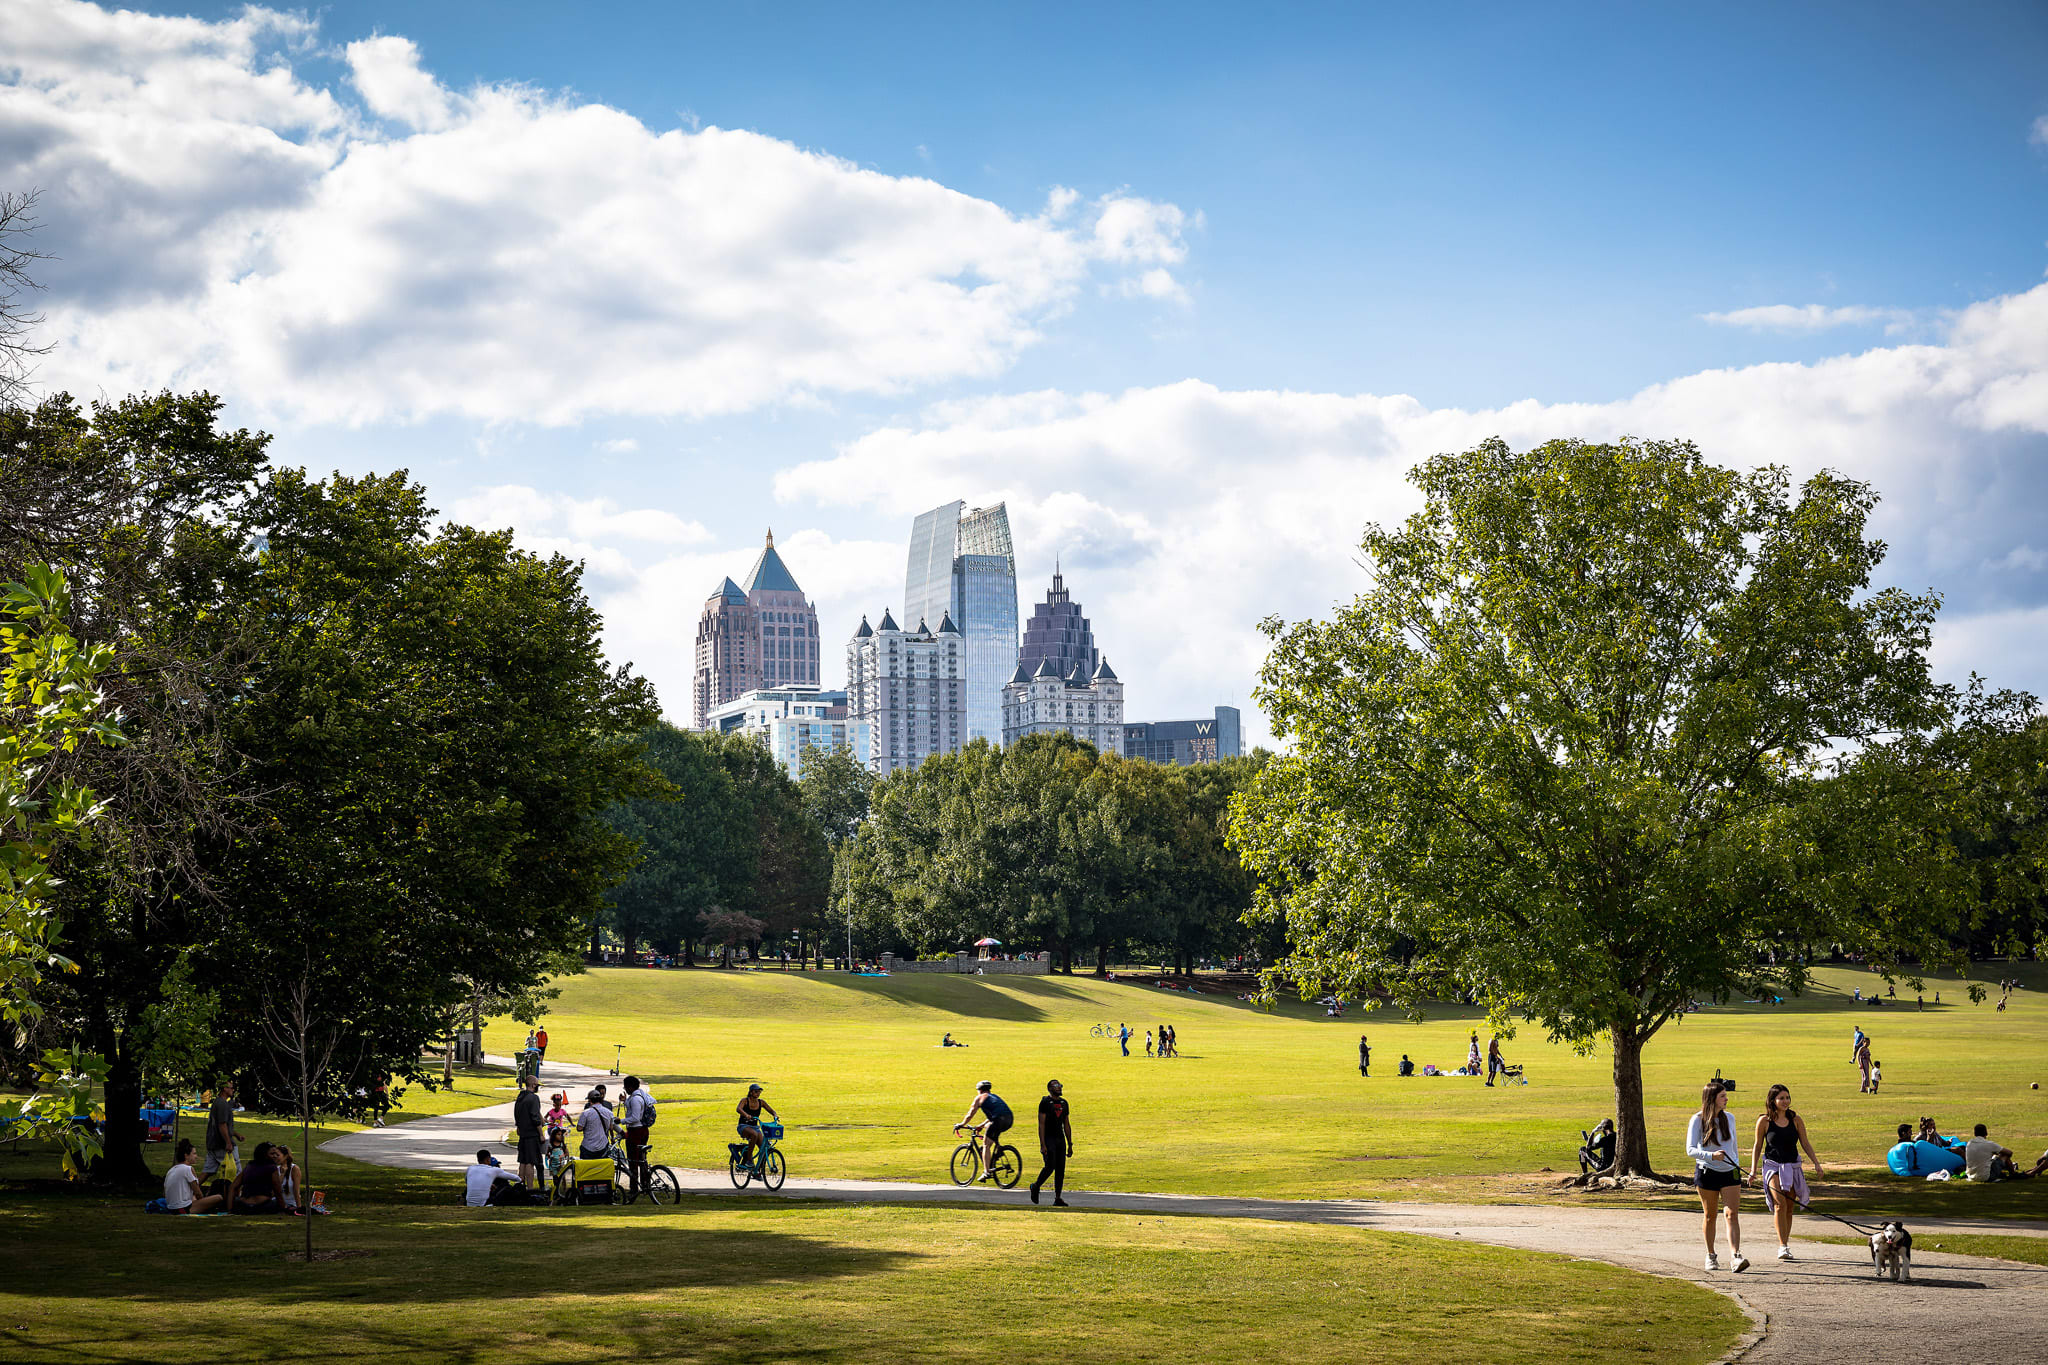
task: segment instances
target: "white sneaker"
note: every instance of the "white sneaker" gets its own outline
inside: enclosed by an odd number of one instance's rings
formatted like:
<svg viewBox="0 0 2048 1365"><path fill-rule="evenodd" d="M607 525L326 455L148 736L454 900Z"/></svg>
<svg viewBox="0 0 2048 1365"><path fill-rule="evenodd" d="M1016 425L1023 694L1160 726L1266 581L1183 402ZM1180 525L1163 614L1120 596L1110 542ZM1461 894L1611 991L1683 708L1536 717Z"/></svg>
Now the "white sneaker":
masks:
<svg viewBox="0 0 2048 1365"><path fill-rule="evenodd" d="M1789 1245L1781 1245L1778 1250L1777 1255L1778 1260L1784 1262L1794 1262L1796 1259Z"/></svg>
<svg viewBox="0 0 2048 1365"><path fill-rule="evenodd" d="M1731 1269L1733 1273L1741 1273L1748 1269L1750 1265L1748 1258L1738 1251L1734 1253Z"/></svg>
<svg viewBox="0 0 2048 1365"><path fill-rule="evenodd" d="M1718 1257L1714 1252L1708 1252L1704 1261L1704 1269L1708 1271L1718 1271L1720 1268Z"/></svg>

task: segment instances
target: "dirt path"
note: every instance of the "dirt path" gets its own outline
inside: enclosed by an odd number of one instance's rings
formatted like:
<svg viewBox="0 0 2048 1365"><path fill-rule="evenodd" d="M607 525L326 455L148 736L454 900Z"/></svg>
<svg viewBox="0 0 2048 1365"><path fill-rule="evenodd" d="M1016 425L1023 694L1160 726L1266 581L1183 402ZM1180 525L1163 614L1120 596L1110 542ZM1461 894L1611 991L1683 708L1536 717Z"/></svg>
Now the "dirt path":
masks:
<svg viewBox="0 0 2048 1365"><path fill-rule="evenodd" d="M2007 1365L2048 1358L2048 1267L1951 1255L1931 1249L1944 1235L1971 1232L2048 1236L2048 1228L1962 1220L1915 1223L1914 1282L1896 1285L1873 1280L1863 1248L1800 1241L1800 1234L1847 1234L1841 1225L1803 1217L1795 1229L1795 1263L1776 1262L1773 1232L1759 1205L1744 1218L1745 1243L1755 1263L1745 1275L1704 1272L1697 1213L1549 1205L1468 1205L1375 1201L1262 1200L1184 1195L1070 1191L1069 1202L1078 1208L1183 1216L1229 1217L1339 1224L1578 1256L1695 1282L1737 1298L1764 1330L1733 1357L1760 1364L1924 1355L1948 1365ZM376 1164L455 1172L468 1165L481 1145L500 1149L512 1115L510 1101L500 1105L345 1135L323 1144L323 1150ZM1029 1205L1026 1192L897 1182L792 1178L777 1197L751 1187L747 1197L875 1202ZM733 1194L726 1171L675 1168L688 1192ZM550 1063L543 1084L584 1088L612 1077L588 1068ZM1723 1265L1729 1263L1723 1224Z"/></svg>

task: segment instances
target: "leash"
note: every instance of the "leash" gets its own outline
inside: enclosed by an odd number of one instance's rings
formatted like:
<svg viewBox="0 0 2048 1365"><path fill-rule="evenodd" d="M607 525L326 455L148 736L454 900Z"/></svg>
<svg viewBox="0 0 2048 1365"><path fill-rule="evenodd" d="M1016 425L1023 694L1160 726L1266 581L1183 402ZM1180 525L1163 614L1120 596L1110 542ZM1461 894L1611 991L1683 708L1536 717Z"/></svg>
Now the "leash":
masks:
<svg viewBox="0 0 2048 1365"><path fill-rule="evenodd" d="M1813 1210L1808 1202L1801 1202L1794 1200L1795 1205L1801 1212L1838 1222L1865 1236L1875 1236L1879 1229L1866 1227L1841 1216L1824 1211ZM1745 1181L1751 1177L1751 1173L1737 1165L1736 1169ZM1789 1199L1791 1195L1780 1186L1780 1193ZM1764 1186L1768 1194L1768 1181Z"/></svg>

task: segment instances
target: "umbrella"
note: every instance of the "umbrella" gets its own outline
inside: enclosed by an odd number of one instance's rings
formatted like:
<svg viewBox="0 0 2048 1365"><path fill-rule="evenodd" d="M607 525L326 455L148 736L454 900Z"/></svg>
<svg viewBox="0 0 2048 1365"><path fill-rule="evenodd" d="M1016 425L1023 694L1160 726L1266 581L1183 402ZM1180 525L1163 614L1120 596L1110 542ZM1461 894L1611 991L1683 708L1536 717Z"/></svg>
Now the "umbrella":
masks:
<svg viewBox="0 0 2048 1365"><path fill-rule="evenodd" d="M989 937L985 937L975 942L974 947L1004 946L999 941Z"/></svg>

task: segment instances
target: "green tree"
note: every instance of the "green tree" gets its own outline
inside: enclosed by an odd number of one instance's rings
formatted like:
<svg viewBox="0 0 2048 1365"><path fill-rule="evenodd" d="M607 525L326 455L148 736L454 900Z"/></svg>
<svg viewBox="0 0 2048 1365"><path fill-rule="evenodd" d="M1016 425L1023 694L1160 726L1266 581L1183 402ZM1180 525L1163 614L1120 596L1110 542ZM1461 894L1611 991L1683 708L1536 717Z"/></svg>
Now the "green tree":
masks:
<svg viewBox="0 0 2048 1365"><path fill-rule="evenodd" d="M1521 453L1494 440L1465 455L1431 458L1412 474L1426 505L1399 529L1368 528L1369 588L1330 622L1265 623L1273 645L1257 696L1292 747L1234 802L1233 837L1260 878L1259 911L1285 917L1292 948L1273 979L1360 996L1377 987L1411 1010L1430 998L1478 997L1501 1023L1516 1014L1579 1046L1612 1045L1620 1172L1649 1169L1640 1075L1642 1046L1692 1000L1801 983L1797 957L1771 959L1777 922L1796 917L1810 943L1870 922L1866 897L1815 893L1845 865L1812 856L1818 762L1834 747L1940 725L1945 699L1929 680L1925 656L1936 599L1866 588L1885 547L1863 533L1874 493L1833 473L1813 476L1794 498L1782 469L1739 473L1708 464L1689 443L1558 441ZM1834 819L1866 848L1884 831Z"/></svg>

